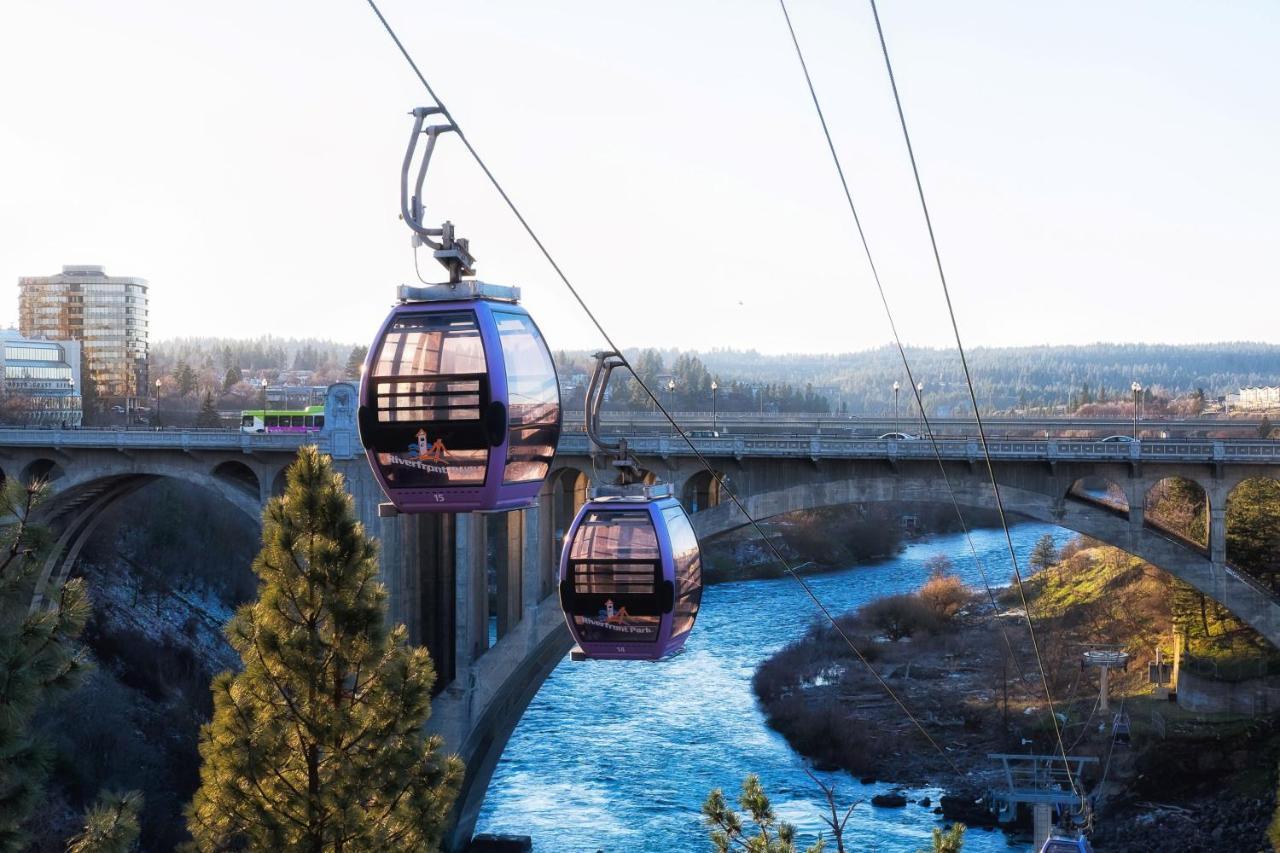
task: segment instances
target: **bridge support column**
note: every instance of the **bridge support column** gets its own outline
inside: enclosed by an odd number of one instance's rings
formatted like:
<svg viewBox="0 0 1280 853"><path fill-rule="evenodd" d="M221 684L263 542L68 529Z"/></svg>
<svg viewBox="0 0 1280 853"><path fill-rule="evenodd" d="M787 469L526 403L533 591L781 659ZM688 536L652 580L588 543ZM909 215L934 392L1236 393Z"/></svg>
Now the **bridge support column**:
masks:
<svg viewBox="0 0 1280 853"><path fill-rule="evenodd" d="M454 516L445 514L424 514L417 516L403 516L413 520L416 530L412 540L406 539L406 560L412 567L415 578L414 587L418 632L411 635L414 642L425 645L430 653L437 672L436 691L442 689L454 679L456 671L455 638L455 593Z"/></svg>
<svg viewBox="0 0 1280 853"><path fill-rule="evenodd" d="M455 629L455 667L459 680L487 647L488 623L486 561L486 548L487 542L485 516L473 514L456 514L455 521L455 594L457 621Z"/></svg>
<svg viewBox="0 0 1280 853"><path fill-rule="evenodd" d="M505 560L499 560L497 567L497 631L499 639L505 636L522 620L523 587L522 583L524 518L521 510L505 513Z"/></svg>
<svg viewBox="0 0 1280 853"><path fill-rule="evenodd" d="M534 618L538 605L544 597L544 584L545 570L542 531L544 524L543 515L540 504L523 511L521 525L522 538L519 544L521 555L521 620L529 620Z"/></svg>
<svg viewBox="0 0 1280 853"><path fill-rule="evenodd" d="M539 579L537 596L532 598L526 595L526 607L539 602L555 589L559 555L554 527L555 509L555 497L553 493L544 492L540 497L538 505L529 512L533 513L526 518L526 533L536 532L536 535L528 536L526 541L532 541L536 547L536 557L530 565L537 567Z"/></svg>
<svg viewBox="0 0 1280 853"><path fill-rule="evenodd" d="M1223 566L1226 562L1226 511L1225 502L1220 502L1215 505L1211 503L1209 515L1209 538L1211 562L1218 566Z"/></svg>

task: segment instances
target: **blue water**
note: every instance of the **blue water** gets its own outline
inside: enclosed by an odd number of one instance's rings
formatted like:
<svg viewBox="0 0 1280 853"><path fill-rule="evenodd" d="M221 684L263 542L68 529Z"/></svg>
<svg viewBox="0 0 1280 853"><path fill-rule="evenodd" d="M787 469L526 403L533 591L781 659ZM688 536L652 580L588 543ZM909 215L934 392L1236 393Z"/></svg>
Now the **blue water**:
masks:
<svg viewBox="0 0 1280 853"><path fill-rule="evenodd" d="M531 835L537 853L622 853L712 850L698 811L709 790L720 786L733 802L745 773L758 773L780 817L796 825L802 850L819 832L820 793L804 772L805 761L765 724L749 685L757 663L807 630L817 610L793 579L733 582L706 588L697 624L684 652L664 662L562 662L539 691L510 739L495 773L479 820L478 831ZM924 561L938 553L948 554L963 580L980 589L981 578L962 535L936 535L914 542L895 558L808 578L816 594L834 613L846 612L874 598L916 589L929 576ZM913 803L902 809L871 808L870 796L893 787L887 783L864 786L844 772L818 774L829 784L835 782L842 803L861 799L845 831L848 850L911 853L929 845L932 827L941 825L931 811ZM974 544L993 585L1005 585L1012 574L1002 531L983 530L973 533ZM1074 533L1044 524L1022 524L1011 530L1022 567L1036 540L1047 532L1062 546ZM965 841L965 853L1010 849L1002 833L970 830ZM918 788L910 796L938 799L938 788ZM938 782L948 781L939 757Z"/></svg>

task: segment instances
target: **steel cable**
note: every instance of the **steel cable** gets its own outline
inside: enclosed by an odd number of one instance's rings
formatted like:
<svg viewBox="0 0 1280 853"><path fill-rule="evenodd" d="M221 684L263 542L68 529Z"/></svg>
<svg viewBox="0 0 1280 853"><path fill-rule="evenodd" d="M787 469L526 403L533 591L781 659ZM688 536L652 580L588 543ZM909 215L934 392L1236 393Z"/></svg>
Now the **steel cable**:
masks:
<svg viewBox="0 0 1280 853"><path fill-rule="evenodd" d="M874 260L838 154L785 2L778 0L829 149L873 279L887 318L890 329L912 393L921 414L921 422L927 435L943 481L970 552L979 571L986 592L998 621L1002 614L984 565L978 554L942 458L936 435L931 422L924 410L921 392L916 381L877 267ZM1025 685L1027 679L1019 657L1015 652L1002 623L996 621L1005 645L1018 671L1019 681Z"/></svg>
<svg viewBox="0 0 1280 853"><path fill-rule="evenodd" d="M1032 647L1036 658L1056 739L1063 758L1068 781L1083 801L1085 793L1077 788L1073 779L1061 730L1054 708L1054 702L1026 595L1015 549L1009 529L1001 495L991 458L980 411L937 241L891 60L889 54L876 0L869 1L891 88L934 258L964 374L996 507L1004 533L1019 594L1026 618Z"/></svg>
<svg viewBox="0 0 1280 853"><path fill-rule="evenodd" d="M788 575L794 579L845 643L920 733L947 763L955 774L963 778L964 774L856 646L833 615L813 591L809 584L794 570L743 503L699 450L652 390L637 373L542 242L475 149L456 120L431 86L387 20L373 0L366 0L427 92L456 131L467 150L562 282L609 346L615 352L646 394L680 436L693 454L747 520Z"/></svg>

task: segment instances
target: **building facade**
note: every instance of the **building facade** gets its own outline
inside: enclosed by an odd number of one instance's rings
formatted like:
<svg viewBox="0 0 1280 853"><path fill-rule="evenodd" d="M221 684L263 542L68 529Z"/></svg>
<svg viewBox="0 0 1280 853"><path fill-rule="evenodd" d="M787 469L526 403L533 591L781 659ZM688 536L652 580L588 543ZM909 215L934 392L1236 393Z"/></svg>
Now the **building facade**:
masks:
<svg viewBox="0 0 1280 853"><path fill-rule="evenodd" d="M19 318L20 333L29 338L43 338L55 341L78 341L82 344L86 377L98 398L126 398L148 395L148 282L141 278L108 276L102 266L63 266L60 275L20 277Z"/></svg>
<svg viewBox="0 0 1280 853"><path fill-rule="evenodd" d="M72 428L81 426L83 416L81 390L81 345L76 340L58 341L24 338L17 329L0 330L2 361L0 365L0 419L6 422Z"/></svg>
<svg viewBox="0 0 1280 853"><path fill-rule="evenodd" d="M1255 387L1241 388L1238 394L1228 398L1228 402L1236 409L1259 410L1265 411L1280 408L1280 386Z"/></svg>

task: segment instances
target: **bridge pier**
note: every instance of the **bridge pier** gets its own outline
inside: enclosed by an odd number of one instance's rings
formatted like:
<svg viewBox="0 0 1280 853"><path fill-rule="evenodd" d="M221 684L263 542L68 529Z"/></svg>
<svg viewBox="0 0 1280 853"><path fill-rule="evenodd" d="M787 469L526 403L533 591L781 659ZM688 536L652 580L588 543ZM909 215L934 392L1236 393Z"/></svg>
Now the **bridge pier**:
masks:
<svg viewBox="0 0 1280 853"><path fill-rule="evenodd" d="M1209 533L1210 557L1212 562L1217 565L1226 565L1226 510L1225 501L1211 501L1209 509Z"/></svg>
<svg viewBox="0 0 1280 853"><path fill-rule="evenodd" d="M456 821L445 840L445 850L462 851L468 845L491 777L507 740L543 681L568 653L571 643L554 591L552 568L547 557L554 551L543 538L551 513L540 506L499 517L474 514L454 516L455 628L454 677L435 699L429 729L443 736L447 749L457 753L467 765L464 781L454 813ZM489 545L501 545L495 552L497 641L489 646ZM490 535L503 526L506 532L498 542Z"/></svg>

